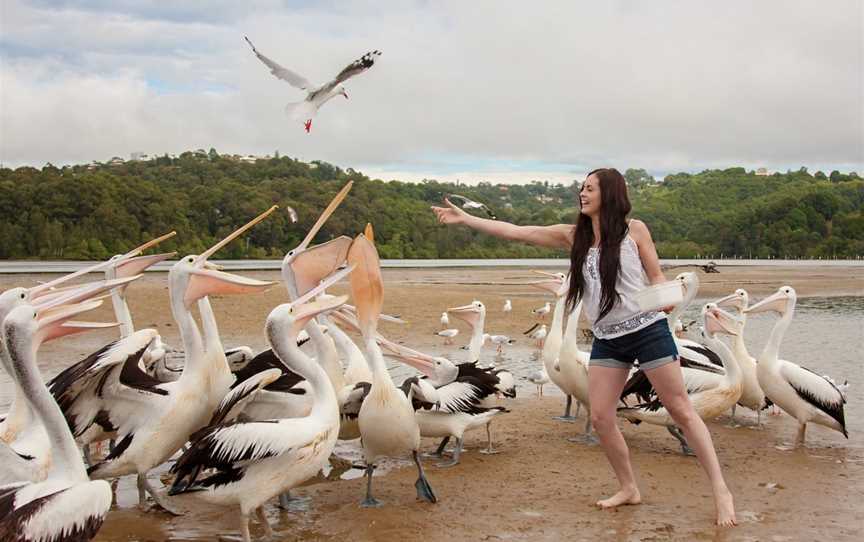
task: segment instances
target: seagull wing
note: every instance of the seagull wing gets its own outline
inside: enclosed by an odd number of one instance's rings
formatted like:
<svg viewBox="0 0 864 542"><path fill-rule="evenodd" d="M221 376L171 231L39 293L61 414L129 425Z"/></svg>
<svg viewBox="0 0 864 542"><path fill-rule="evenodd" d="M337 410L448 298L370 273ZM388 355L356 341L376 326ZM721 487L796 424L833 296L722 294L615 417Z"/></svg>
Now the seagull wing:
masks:
<svg viewBox="0 0 864 542"><path fill-rule="evenodd" d="M291 85L299 89L309 91L313 86L311 82L304 77L284 67L258 52L256 48L248 38L244 36L244 39L248 42L254 53L262 63L266 65L274 76L289 83Z"/></svg>
<svg viewBox="0 0 864 542"><path fill-rule="evenodd" d="M344 82L350 78L366 71L374 65L376 57L381 55L381 51L376 50L365 53L363 56L347 65L334 79L322 86L320 90L315 94L326 94L333 90L338 85Z"/></svg>

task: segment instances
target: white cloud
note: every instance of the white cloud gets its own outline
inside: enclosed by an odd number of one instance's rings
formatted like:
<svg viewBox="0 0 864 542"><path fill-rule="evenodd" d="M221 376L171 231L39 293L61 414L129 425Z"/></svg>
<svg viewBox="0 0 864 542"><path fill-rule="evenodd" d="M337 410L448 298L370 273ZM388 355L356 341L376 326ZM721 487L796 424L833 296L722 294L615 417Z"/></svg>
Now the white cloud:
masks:
<svg viewBox="0 0 864 542"><path fill-rule="evenodd" d="M408 178L522 180L529 174L546 181L573 177L558 166L569 163L575 173L598 166L637 167L662 172L742 165L750 167L864 170L861 3L854 1L825 3L767 2L548 2L532 5L521 2L366 3L262 2L233 3L87 2L27 3L11 0L2 3L0 42L0 159L6 165L83 162L141 151L151 154L214 147L221 152L280 153L306 160L319 159L385 176L401 172ZM324 107L309 136L282 113L284 103L301 99L301 94L269 75L241 39L245 33L263 53L315 80L323 81L368 49L379 48L385 53L373 70L348 82L350 101L334 100Z"/></svg>

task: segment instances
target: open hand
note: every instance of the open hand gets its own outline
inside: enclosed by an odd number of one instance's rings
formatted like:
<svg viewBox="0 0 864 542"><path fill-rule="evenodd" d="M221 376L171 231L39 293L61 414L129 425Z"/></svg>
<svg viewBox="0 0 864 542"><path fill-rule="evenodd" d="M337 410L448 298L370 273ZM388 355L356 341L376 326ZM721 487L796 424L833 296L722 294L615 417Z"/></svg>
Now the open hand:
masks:
<svg viewBox="0 0 864 542"><path fill-rule="evenodd" d="M447 207L442 207L432 206L431 208L435 214L439 223L448 225L453 224L459 224L464 223L465 218L469 215L446 198L443 200Z"/></svg>

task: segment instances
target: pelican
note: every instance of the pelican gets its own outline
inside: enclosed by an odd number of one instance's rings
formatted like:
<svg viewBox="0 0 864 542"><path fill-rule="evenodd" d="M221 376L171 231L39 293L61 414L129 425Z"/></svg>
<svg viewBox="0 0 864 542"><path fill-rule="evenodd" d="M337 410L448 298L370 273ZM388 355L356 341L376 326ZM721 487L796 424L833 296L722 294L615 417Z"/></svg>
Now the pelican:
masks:
<svg viewBox="0 0 864 542"><path fill-rule="evenodd" d="M106 409L101 416L117 430L117 445L104 460L89 467L88 472L92 478L111 478L133 473L137 474L139 503L143 504L147 492L158 505L171 513L172 508L147 480L147 472L165 461L185 443L189 435L206 425L234 379L227 364L212 311L205 297L215 294L237 294L262 291L274 283L248 279L208 268L208 258L231 241L262 220L276 209L275 205L198 256L187 256L177 262L169 271L169 290L172 313L178 325L186 357L181 377L175 382L161 383L149 377L138 368L138 361L132 357L123 364L123 369L106 376L105 371L113 368L94 365L87 372L91 382L104 381L99 388L109 396L104 398ZM201 314L203 337L191 313L191 306L197 303ZM147 330L154 336L155 330Z"/></svg>
<svg viewBox="0 0 864 542"><path fill-rule="evenodd" d="M445 310L445 312L442 312L440 319L440 324L442 328L443 329L450 324L448 314Z"/></svg>
<svg viewBox="0 0 864 542"><path fill-rule="evenodd" d="M484 333L486 310L485 305L477 300L473 300L470 304L446 309L453 316L467 323L472 328L472 334L468 345L469 357L469 361L479 361L484 340Z"/></svg>
<svg viewBox="0 0 864 542"><path fill-rule="evenodd" d="M722 384L709 389L688 394L694 409L700 417L706 420L716 417L736 403L739 399L742 391L741 372L734 354L715 334L719 333L734 336L737 332L734 317L712 304L703 305L702 314L705 324L705 337L710 347L719 353L726 369ZM683 454L694 455L671 416L657 397L652 401L631 407L627 406L618 408L618 415L636 424L643 422L666 427L669 432L681 442Z"/></svg>
<svg viewBox="0 0 864 542"><path fill-rule="evenodd" d="M8 451L18 457L18 467L26 469L26 480L35 481L44 479L52 465L52 455L48 435L35 417L24 395L24 391L14 377L8 353L0 340L0 363L11 377L15 393L8 413L0 422L0 442L9 447ZM54 288L60 284L88 272L102 268L107 264L103 262L45 284L30 288L17 287L9 289L0 294L0 323L15 307L27 304L31 304L42 309L63 304L75 303L83 301L113 288L123 286L140 277L140 275L116 280L104 280L71 287ZM11 472L0 474L0 483L11 480L7 477Z"/></svg>
<svg viewBox="0 0 864 542"><path fill-rule="evenodd" d="M34 416L44 428L49 437L53 456L53 467L44 481L30 483L20 482L0 487L0 539L12 542L51 541L83 541L92 539L99 530L112 502L112 492L109 484L103 480L89 481L80 453L62 414L44 384L37 368L36 353L41 343L73 332L85 331L88 327L67 322L71 317L100 306L101 300L75 305L65 306L41 312L30 305L21 305L13 309L2 323L5 349L9 355L14 378L24 391L24 396Z"/></svg>
<svg viewBox="0 0 864 542"><path fill-rule="evenodd" d="M350 278L352 292L358 312L359 322L368 360L374 377L368 395L361 405L358 420L366 467L367 485L366 497L360 506L367 507L378 507L382 504L372 496L372 476L377 462L386 457L398 457L410 452L418 470L418 479L415 484L418 498L433 503L438 501L424 474L419 455L420 431L411 402L411 392L408 397L394 385L389 375L380 349L376 341L376 328L383 301L383 286L378 256L374 244L361 234L356 237L348 254L348 262L356 267Z"/></svg>
<svg viewBox="0 0 864 542"><path fill-rule="evenodd" d="M770 311L780 314L780 318L772 330L769 340L758 359L757 374L759 384L771 401L798 421L799 427L795 442L796 447L804 445L807 423L814 423L825 426L840 432L848 439L848 434L845 426L844 407L846 401L843 395L831 381L810 370L788 361L779 359L779 346L793 316L797 299L796 291L791 286L783 286L774 294L745 310L746 315Z"/></svg>
<svg viewBox="0 0 864 542"><path fill-rule="evenodd" d="M582 305L581 300L567 318L567 323L562 344L559 350L558 359L552 364L552 369L556 374L559 386L568 398L568 404L565 415L569 414L569 405L572 397L577 400L577 405L584 405L586 412L586 423L582 436L569 439L574 442L592 443L597 442L591 434L591 412L588 391L588 370L590 353L580 350L578 346L578 340L580 332L578 325Z"/></svg>
<svg viewBox="0 0 864 542"><path fill-rule="evenodd" d="M422 437L438 437L444 439L434 455L441 456L450 437L457 439L451 461L436 465L440 467L451 467L459 464L463 443L463 436L466 431L482 427L488 428L493 418L500 414L509 412L506 408L499 406L483 407L484 401L496 394L495 382L487 379L470 376L458 377L459 368L445 358L429 356L379 337L379 342L396 358L422 372L425 376L419 379L415 377L407 379L403 384L403 390L407 395L413 391L417 422ZM491 449L491 436L487 452Z"/></svg>
<svg viewBox="0 0 864 542"><path fill-rule="evenodd" d="M506 313L510 313L512 311L512 307L511 300L509 299L505 299L504 306L503 304L502 312Z"/></svg>
<svg viewBox="0 0 864 542"><path fill-rule="evenodd" d="M347 300L346 296L311 301L318 293L350 272L350 268L337 274L319 287L314 288L291 303L279 305L268 316L265 328L269 344L281 361L310 384L313 400L312 408L307 416L211 425L193 435L190 447L177 461L171 471L177 474L169 494L174 495L188 493L206 502L224 506L239 506L243 541L250 542L249 517L254 511L270 537L274 534L261 507L266 501L295 487L317 474L326 463L335 445L339 431L339 413L337 399L327 373L296 346L297 335L312 317L337 308ZM259 381L278 378L281 374L275 369L253 376L254 382L245 383L237 388L236 400L263 387ZM232 408L226 403L222 409Z"/></svg>
<svg viewBox="0 0 864 542"><path fill-rule="evenodd" d="M434 333L438 336L444 338L445 340L444 344L447 345L453 344L453 338L459 334L459 329L455 328L448 329L444 329Z"/></svg>
<svg viewBox="0 0 864 542"><path fill-rule="evenodd" d="M747 315L745 311L749 304L749 293L743 289L737 289L734 293L715 302L719 308L731 308L736 311L738 318L737 328L738 332L733 341L733 350L742 372L742 394L737 404L747 407L757 413L757 425L761 425L761 411L772 404L766 397L758 381L756 359L749 354L744 339L744 328L746 324ZM732 418L734 419L736 404L732 409Z"/></svg>
<svg viewBox="0 0 864 542"><path fill-rule="evenodd" d="M551 306L550 302L546 302L543 306L532 310L532 312L534 315L539 317L541 321L545 319L546 315L551 312Z"/></svg>
<svg viewBox="0 0 864 542"><path fill-rule="evenodd" d="M282 66L265 56L259 53L248 37L243 36L260 61L268 67L274 76L287 82L294 87L307 92L307 96L304 101L286 105L286 112L296 120L305 120L304 126L307 133L311 131L312 120L317 113L320 107L332 98L341 95L348 100L348 95L342 83L354 76L364 72L373 66L377 57L381 55L380 51L376 50L368 52L348 65L332 80L322 85L315 85L302 76Z"/></svg>

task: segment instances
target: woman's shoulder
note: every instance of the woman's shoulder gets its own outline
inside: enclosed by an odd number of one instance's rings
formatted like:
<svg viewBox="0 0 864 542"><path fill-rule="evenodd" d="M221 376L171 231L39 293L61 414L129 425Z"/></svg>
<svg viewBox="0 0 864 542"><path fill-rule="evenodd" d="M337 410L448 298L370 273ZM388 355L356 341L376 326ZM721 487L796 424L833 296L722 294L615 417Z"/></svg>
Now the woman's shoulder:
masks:
<svg viewBox="0 0 864 542"><path fill-rule="evenodd" d="M648 227L643 221L637 219L633 219L628 222L629 235L637 245L642 243L641 241L650 239L650 233Z"/></svg>

